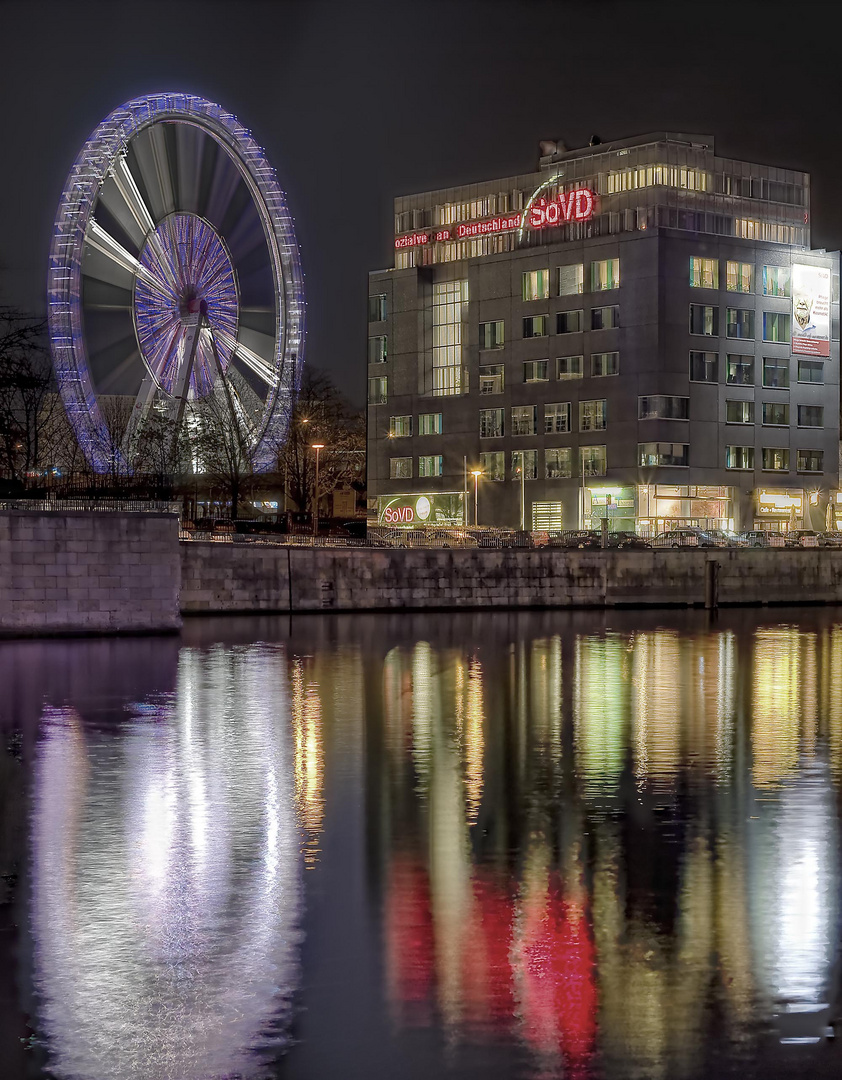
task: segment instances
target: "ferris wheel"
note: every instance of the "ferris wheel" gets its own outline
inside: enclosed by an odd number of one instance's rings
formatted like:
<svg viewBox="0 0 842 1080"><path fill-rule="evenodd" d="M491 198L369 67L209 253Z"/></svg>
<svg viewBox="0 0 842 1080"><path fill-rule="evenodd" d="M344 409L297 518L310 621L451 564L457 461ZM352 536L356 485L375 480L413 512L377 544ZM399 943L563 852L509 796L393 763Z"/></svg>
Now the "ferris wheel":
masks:
<svg viewBox="0 0 842 1080"><path fill-rule="evenodd" d="M304 323L303 283L293 221L274 173L257 143L233 115L203 98L177 92L135 98L111 113L89 137L72 168L60 201L51 249L48 283L50 344L60 393L84 454L95 472L113 468L115 455L129 468L154 417L163 419L172 439L202 401L214 400L226 412L257 471L270 469L287 434L292 402L301 374ZM113 418L102 409L105 399L126 402L115 445Z"/></svg>

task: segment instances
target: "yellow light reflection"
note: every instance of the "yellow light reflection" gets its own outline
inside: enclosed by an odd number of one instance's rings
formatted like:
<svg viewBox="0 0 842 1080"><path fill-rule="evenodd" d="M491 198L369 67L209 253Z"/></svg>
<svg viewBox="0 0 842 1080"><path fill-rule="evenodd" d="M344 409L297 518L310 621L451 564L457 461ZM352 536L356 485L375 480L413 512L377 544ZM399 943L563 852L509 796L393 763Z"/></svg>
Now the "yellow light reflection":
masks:
<svg viewBox="0 0 842 1080"><path fill-rule="evenodd" d="M294 737L295 786L299 817L307 838L304 845L305 867L314 867L319 851L319 842L324 816L324 754L321 705L318 685L309 679L306 661L297 657L293 662L291 675L292 717Z"/></svg>

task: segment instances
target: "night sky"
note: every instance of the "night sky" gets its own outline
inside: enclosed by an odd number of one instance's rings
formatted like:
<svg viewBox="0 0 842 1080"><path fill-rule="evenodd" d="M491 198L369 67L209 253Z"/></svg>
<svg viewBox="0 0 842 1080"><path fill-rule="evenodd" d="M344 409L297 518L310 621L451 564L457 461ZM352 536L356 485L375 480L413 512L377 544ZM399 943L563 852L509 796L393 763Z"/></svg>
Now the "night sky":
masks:
<svg viewBox="0 0 842 1080"><path fill-rule="evenodd" d="M367 271L392 264L392 199L398 195L532 171L540 138L563 138L569 146L581 146L596 132L604 140L657 130L713 133L720 154L808 170L812 175L813 244L835 250L842 246L839 35L842 3L555 2L317 3L247 2L0 2L0 99L4 105L0 179L0 302L43 312L47 255L55 210L67 172L88 134L113 108L135 95L164 90L187 90L217 101L250 127L277 170L296 219L308 294L308 360L329 371L355 403L363 402Z"/></svg>

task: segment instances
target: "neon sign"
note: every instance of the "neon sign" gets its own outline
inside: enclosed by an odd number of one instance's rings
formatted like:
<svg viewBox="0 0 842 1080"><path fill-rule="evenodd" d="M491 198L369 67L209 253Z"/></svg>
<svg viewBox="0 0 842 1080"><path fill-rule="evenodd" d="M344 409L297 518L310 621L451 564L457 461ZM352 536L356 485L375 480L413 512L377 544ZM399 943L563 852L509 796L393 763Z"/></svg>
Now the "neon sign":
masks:
<svg viewBox="0 0 842 1080"><path fill-rule="evenodd" d="M395 240L395 249L403 249L427 244L431 238L427 232L419 232L400 237Z"/></svg>
<svg viewBox="0 0 842 1080"><path fill-rule="evenodd" d="M559 192L554 199L547 200L544 196L534 200L529 208L528 224L533 228L540 228L556 226L572 221L584 221L593 217L595 200L593 191L588 188L578 188L567 192Z"/></svg>
<svg viewBox="0 0 842 1080"><path fill-rule="evenodd" d="M477 222L457 225L455 232L456 238L462 238L480 236L498 232L512 231L520 227L522 218L520 213L499 217Z"/></svg>

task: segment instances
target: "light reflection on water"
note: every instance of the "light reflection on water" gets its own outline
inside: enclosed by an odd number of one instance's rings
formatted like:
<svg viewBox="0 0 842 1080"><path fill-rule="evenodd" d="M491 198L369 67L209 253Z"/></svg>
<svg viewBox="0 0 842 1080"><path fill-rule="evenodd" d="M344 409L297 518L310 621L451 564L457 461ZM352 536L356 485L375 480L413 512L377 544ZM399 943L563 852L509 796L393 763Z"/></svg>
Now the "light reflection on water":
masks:
<svg viewBox="0 0 842 1080"><path fill-rule="evenodd" d="M822 1037L832 1017L842 1014L840 955L840 781L842 777L842 629L829 614L787 624L743 614L710 626L690 616L661 620L630 613L610 620L595 616L313 620L248 622L192 624L171 688L133 686L114 719L52 678L34 746L30 917L37 1026L53 1076L70 1080L346 1075L350 1042L359 1076L394 1076L655 1078L839 1074L839 1054ZM79 642L53 650L75 664L93 644Z"/></svg>

